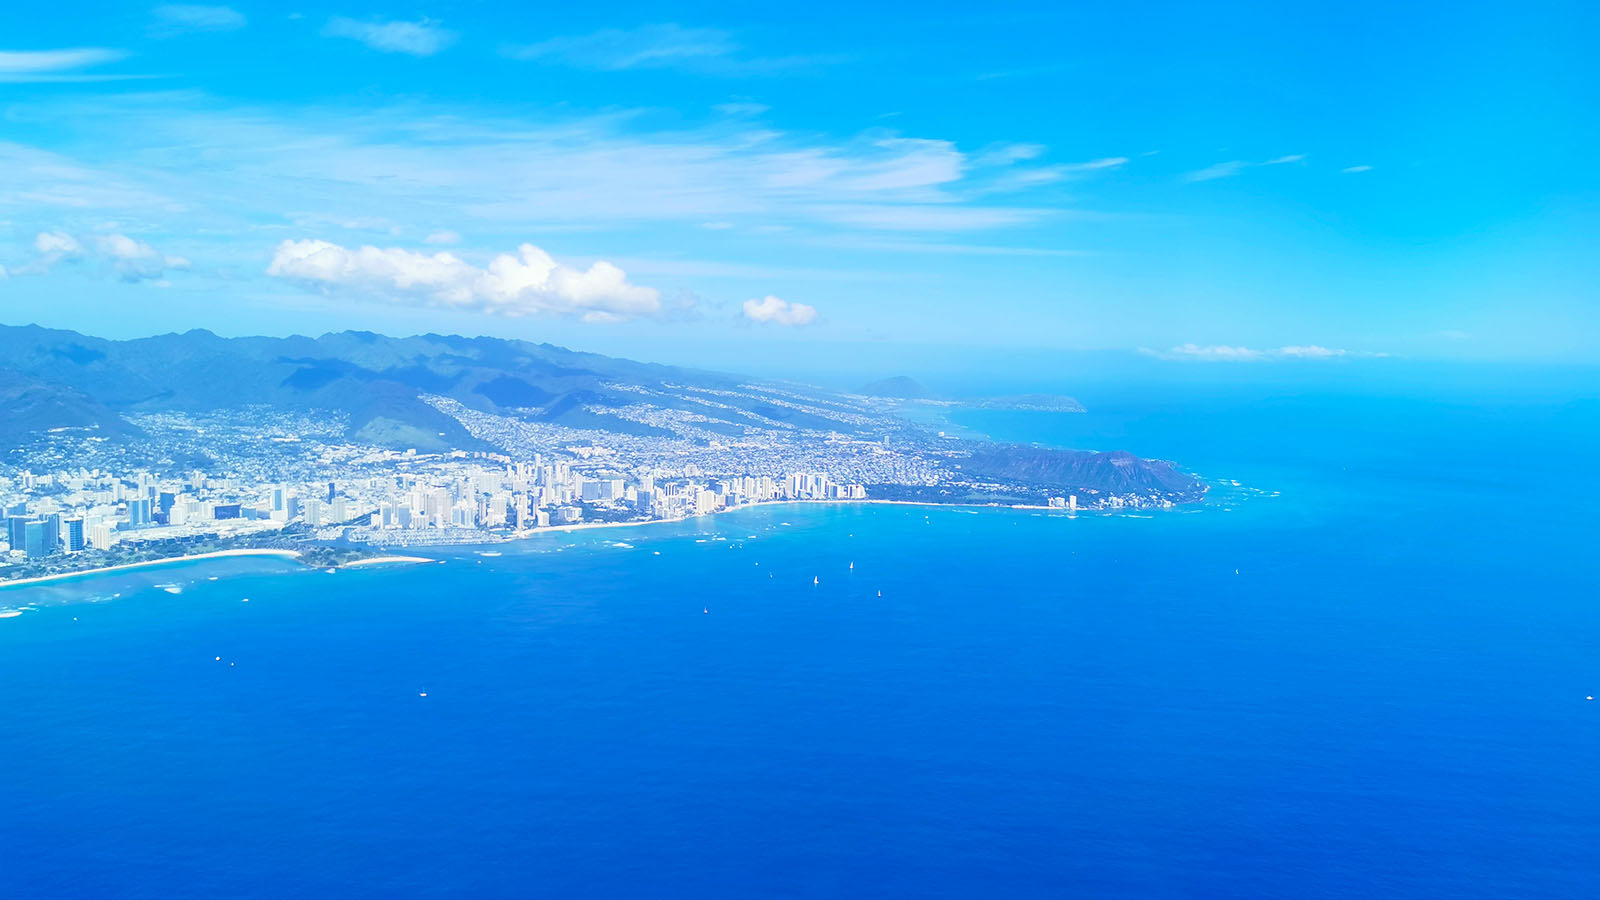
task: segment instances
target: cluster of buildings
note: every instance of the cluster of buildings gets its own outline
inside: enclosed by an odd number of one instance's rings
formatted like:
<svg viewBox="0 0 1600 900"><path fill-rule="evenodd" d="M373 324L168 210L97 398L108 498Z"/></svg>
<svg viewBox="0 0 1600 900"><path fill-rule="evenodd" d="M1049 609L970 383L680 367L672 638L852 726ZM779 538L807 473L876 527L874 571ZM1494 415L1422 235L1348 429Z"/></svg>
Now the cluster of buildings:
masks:
<svg viewBox="0 0 1600 900"><path fill-rule="evenodd" d="M195 471L168 478L143 470L117 474L93 469L39 474L26 470L0 480L0 501L5 505L7 549L12 559L34 559L133 542L216 534L223 537L275 531L292 524L304 526L324 538L347 536L363 541L417 543L474 539L494 534L596 521L614 522L688 518L751 504L784 500L865 500L863 484L839 484L822 472L708 477L691 464L678 471L650 467L627 473L579 466L565 460L514 461L497 454L456 453L434 455L387 452L325 479L260 484L237 477Z"/></svg>

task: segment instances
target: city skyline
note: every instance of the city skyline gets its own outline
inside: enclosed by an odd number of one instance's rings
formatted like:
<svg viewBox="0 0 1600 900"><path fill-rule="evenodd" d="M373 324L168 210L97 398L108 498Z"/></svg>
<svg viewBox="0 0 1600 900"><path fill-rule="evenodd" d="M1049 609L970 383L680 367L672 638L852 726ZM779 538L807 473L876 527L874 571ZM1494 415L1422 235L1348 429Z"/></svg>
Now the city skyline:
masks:
<svg viewBox="0 0 1600 900"><path fill-rule="evenodd" d="M858 28L837 29L831 8L791 24L751 10L614 8L604 13L548 13L531 22L496 7L277 11L257 6L134 5L12 13L27 41L0 46L2 320L126 337L204 327L225 335L362 331L492 334L676 363L803 372L838 367L864 352L909 358L926 347L994 354L1012 349L1112 351L1159 365L1269 363L1276 370L1386 358L1595 362L1593 222L1595 127L1583 111L1596 74L1579 41L1593 10L1559 2L1501 11L1431 5L1402 10L1337 6L1286 14L1160 7L1136 30L1120 12L1058 12L1022 5L955 19L890 7L850 11Z"/></svg>

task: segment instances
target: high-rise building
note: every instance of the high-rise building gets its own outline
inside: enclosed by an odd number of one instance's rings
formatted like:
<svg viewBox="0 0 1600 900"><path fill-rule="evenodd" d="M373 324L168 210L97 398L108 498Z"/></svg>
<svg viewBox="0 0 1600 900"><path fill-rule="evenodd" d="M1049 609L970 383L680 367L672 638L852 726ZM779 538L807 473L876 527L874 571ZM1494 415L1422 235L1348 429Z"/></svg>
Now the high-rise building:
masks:
<svg viewBox="0 0 1600 900"><path fill-rule="evenodd" d="M44 517L45 531L44 539L45 541L44 554L59 552L62 544L62 532L61 517L59 513L53 513Z"/></svg>
<svg viewBox="0 0 1600 900"><path fill-rule="evenodd" d="M64 545L66 552L79 552L85 549L86 543L85 522L83 518L70 518L62 521L62 528Z"/></svg>
<svg viewBox="0 0 1600 900"><path fill-rule="evenodd" d="M116 539L112 524L108 521L101 521L88 528L87 542L90 547L106 551L112 547Z"/></svg>
<svg viewBox="0 0 1600 900"><path fill-rule="evenodd" d="M147 498L128 499L129 528L138 528L150 525L152 520L152 508L151 500Z"/></svg>
<svg viewBox="0 0 1600 900"><path fill-rule="evenodd" d="M22 548L29 559L42 557L48 555L51 551L54 541L47 541L46 533L57 528L52 524L40 519L27 520L24 529Z"/></svg>
<svg viewBox="0 0 1600 900"><path fill-rule="evenodd" d="M26 526L29 520L25 513L25 506L13 507L17 511L8 517L7 522L8 543L13 551L22 551L26 549Z"/></svg>

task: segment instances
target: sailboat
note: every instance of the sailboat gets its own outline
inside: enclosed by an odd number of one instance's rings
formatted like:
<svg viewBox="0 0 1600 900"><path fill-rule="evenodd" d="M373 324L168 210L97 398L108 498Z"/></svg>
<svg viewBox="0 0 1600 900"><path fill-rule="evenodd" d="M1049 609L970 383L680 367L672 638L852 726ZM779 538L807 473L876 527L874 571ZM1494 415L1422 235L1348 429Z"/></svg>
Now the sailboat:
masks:
<svg viewBox="0 0 1600 900"><path fill-rule="evenodd" d="M815 576L814 575L813 584L815 585L819 584L819 577Z"/></svg>

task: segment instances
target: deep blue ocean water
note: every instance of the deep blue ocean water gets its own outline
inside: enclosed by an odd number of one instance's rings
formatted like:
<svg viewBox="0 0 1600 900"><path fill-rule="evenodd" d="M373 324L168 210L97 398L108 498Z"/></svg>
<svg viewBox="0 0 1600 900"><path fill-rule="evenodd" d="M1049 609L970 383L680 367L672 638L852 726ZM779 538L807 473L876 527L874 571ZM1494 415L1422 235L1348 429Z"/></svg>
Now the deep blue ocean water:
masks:
<svg viewBox="0 0 1600 900"><path fill-rule="evenodd" d="M1600 582L1594 567L1600 405L1545 397L1446 402L1387 394L1274 396L1224 388L1185 395L1102 396L1087 415L957 412L958 424L992 436L1176 458L1217 484L1204 506L1142 517L896 506L774 506L676 525L539 536L488 558L458 550L440 564L326 573L263 560L191 564L0 595L0 605L37 601L41 607L0 623L0 896L1365 897L1600 897L1600 700Z"/></svg>

